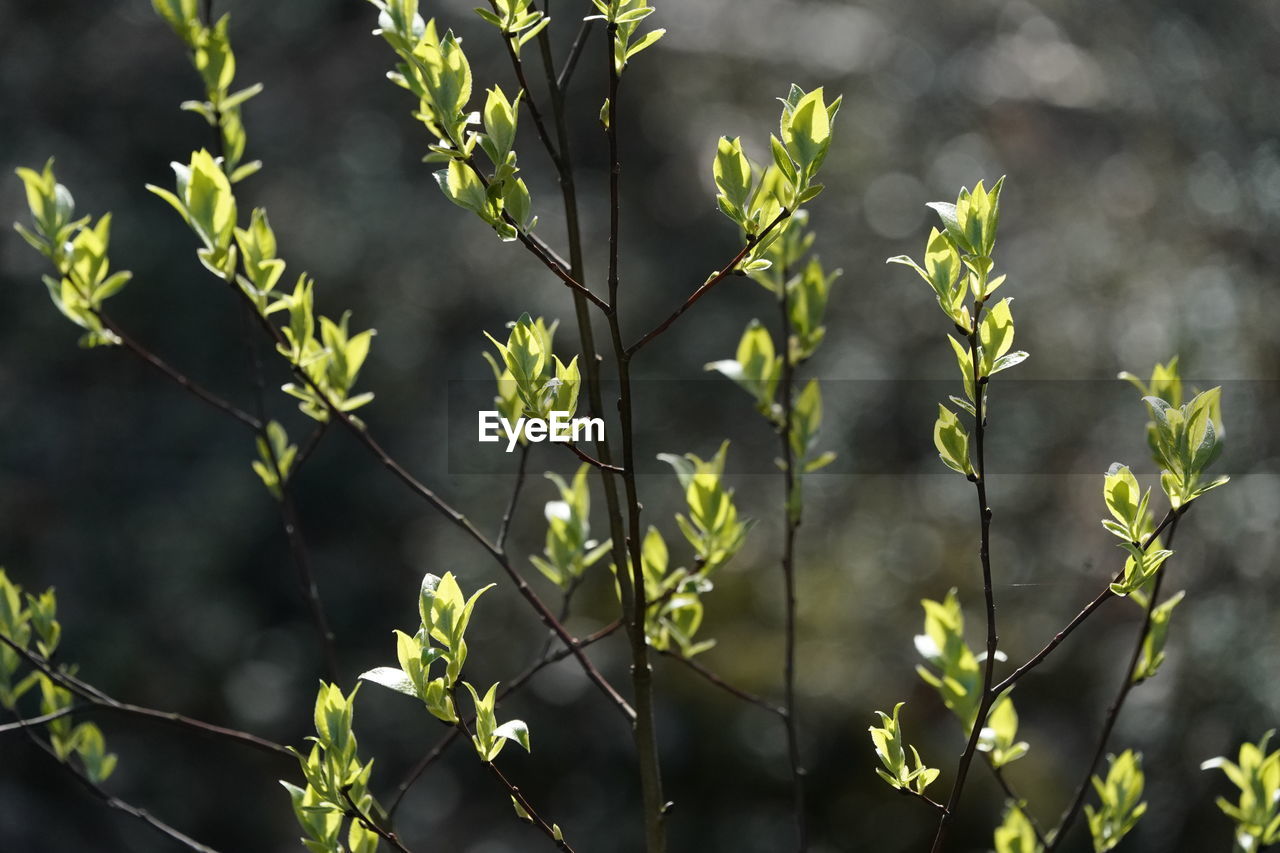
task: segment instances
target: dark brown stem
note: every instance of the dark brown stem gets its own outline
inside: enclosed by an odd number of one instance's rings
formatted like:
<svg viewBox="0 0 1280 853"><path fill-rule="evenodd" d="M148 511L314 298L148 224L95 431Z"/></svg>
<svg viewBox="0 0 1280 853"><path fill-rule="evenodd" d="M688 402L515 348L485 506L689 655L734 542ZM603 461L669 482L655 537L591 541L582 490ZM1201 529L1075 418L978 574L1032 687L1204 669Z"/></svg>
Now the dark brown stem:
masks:
<svg viewBox="0 0 1280 853"><path fill-rule="evenodd" d="M347 815L357 821L384 840L400 853L412 853L409 849L403 844L395 833L384 827L363 811L355 802L351 796L349 790L344 788L341 792L347 804Z"/></svg>
<svg viewBox="0 0 1280 853"><path fill-rule="evenodd" d="M1081 611L1039 651L994 687L996 695L1004 693L1020 679L1041 663L1074 631L1107 600L1116 597L1109 585ZM1144 551L1150 548L1160 534L1185 511L1185 507L1180 510L1170 510L1158 526L1147 538L1141 546ZM1123 579L1124 573L1122 569L1113 579L1114 584Z"/></svg>
<svg viewBox="0 0 1280 853"><path fill-rule="evenodd" d="M228 415L255 432L263 429L261 421L192 380L132 338L116 323L103 312L97 310L96 315L105 327L120 339L122 346L134 355L158 371L194 397Z"/></svg>
<svg viewBox="0 0 1280 853"><path fill-rule="evenodd" d="M320 642L328 679L336 684L340 672L336 647L336 640L325 611L315 579L293 496L286 484L282 482L280 503L282 523L298 578L298 582L308 606L312 622ZM277 464L272 450L273 465Z"/></svg>
<svg viewBox="0 0 1280 853"><path fill-rule="evenodd" d="M329 425L327 421L317 424L299 450L295 458L286 481L290 483L295 479L303 465L311 456L326 433Z"/></svg>
<svg viewBox="0 0 1280 853"><path fill-rule="evenodd" d="M529 444L523 444L520 449L520 455L515 480L513 485L512 492L500 523L499 529L494 541L495 547L505 552L505 544L526 476L526 469L529 453ZM564 621L563 617L560 621Z"/></svg>
<svg viewBox="0 0 1280 853"><path fill-rule="evenodd" d="M1122 708L1130 692L1139 682L1135 681L1135 676L1152 622L1153 613L1158 604L1158 598L1164 577L1169 568L1167 560L1159 569L1153 582L1143 620L1134 648L1124 672L1124 679L1115 698L1109 707L1092 758L1074 795L1070 805L1063 815L1052 835L1052 840L1046 847L1046 853L1054 853L1079 815L1088 792L1091 788L1091 780L1096 768L1106 752L1107 745ZM1169 528L1169 545L1176 534L1176 515Z"/></svg>
<svg viewBox="0 0 1280 853"><path fill-rule="evenodd" d="M216 725L182 715L118 701L100 690L64 672L54 669L47 660L16 643L4 634L0 634L0 642L12 649L30 665L86 702L82 711L100 710L148 719L207 735L233 741L266 752L292 758L292 753L283 745L245 732Z"/></svg>
<svg viewBox="0 0 1280 853"><path fill-rule="evenodd" d="M984 438L986 425L984 410L986 379L980 375L981 359L977 335L983 306L979 300L975 305L972 329L968 336L970 357L972 361L975 417L974 445L975 467L974 479L980 519L980 540L979 553L982 570L986 613L987 638L982 691L968 740L959 762L952 790L939 820L932 846L932 853L941 853L951 821L959 804L968 772L977 750L982 728L997 695L993 688L998 638L990 556L990 526L992 514L986 494Z"/></svg>
<svg viewBox="0 0 1280 853"><path fill-rule="evenodd" d="M524 246L550 271L577 295L581 295L608 315L612 310L609 303L599 297L582 283L565 268L569 265L561 258L543 241L534 235L521 230L509 214L504 211L502 215L503 220L515 230L517 240ZM489 187L489 178L480 166L475 157L471 155L465 162L485 187Z"/></svg>
<svg viewBox="0 0 1280 853"><path fill-rule="evenodd" d="M591 32L593 21L584 19L581 24L562 69L555 79L556 87L562 94L567 91L568 87Z"/></svg>
<svg viewBox="0 0 1280 853"><path fill-rule="evenodd" d="M982 754L992 774L1008 799L1014 802L1028 821L1038 841L1042 847L1048 844L1046 836L1038 821L1026 810L1026 800L1017 793L1009 782L1002 768L995 765L989 752L983 752Z"/></svg>
<svg viewBox="0 0 1280 853"><path fill-rule="evenodd" d="M408 791L433 763L439 760L462 732L452 727L419 761L400 783L388 808L388 817L392 817ZM519 690L544 668L571 655L568 649L560 648L543 656L531 664L520 674L502 685L495 700L499 701ZM622 625L622 621L617 621L577 642L578 647L585 648L615 633ZM466 718L470 722L474 719L473 715Z"/></svg>
<svg viewBox="0 0 1280 853"><path fill-rule="evenodd" d="M918 799L939 812L945 812L946 807L942 804L934 800L926 794L912 790L908 788L902 788L898 791L904 796L909 796Z"/></svg>
<svg viewBox="0 0 1280 853"><path fill-rule="evenodd" d="M29 718L18 718L12 723L0 725L0 734L21 730L27 728L41 725L85 710L85 706L67 706L56 711Z"/></svg>
<svg viewBox="0 0 1280 853"><path fill-rule="evenodd" d="M263 364L252 326L255 310L248 300L240 302L242 341L250 364L259 424L258 435L276 479L281 520L302 596L306 602L310 616L320 644L326 674L330 682L339 681L339 668L335 637L326 614L311 565L306 543L301 530L299 517L291 490L292 471L287 475L282 469L267 428L268 421ZM317 444L323 434L322 428L311 435ZM220 120L217 147L221 148ZM313 443L307 450L307 456L315 448ZM234 281L229 279L228 283L235 287Z"/></svg>
<svg viewBox="0 0 1280 853"><path fill-rule="evenodd" d="M751 237L745 245L731 261L715 273L691 293L677 310L625 350L627 356L632 356L665 331L708 292L735 271L737 267L748 254L757 244L791 216L791 211L784 208L760 234Z"/></svg>
<svg viewBox="0 0 1280 853"><path fill-rule="evenodd" d="M582 461L600 470L621 474L626 472L624 468L604 463L592 457L583 451L575 444L569 443L564 445L576 456Z"/></svg>
<svg viewBox="0 0 1280 853"><path fill-rule="evenodd" d="M32 743L48 755L92 795L113 810L118 811L144 823L152 829L187 848L198 853L219 853L215 849L198 842L147 811L112 795L69 762L62 760L48 744L24 727L23 729ZM28 724L34 721L23 721Z"/></svg>
<svg viewBox="0 0 1280 853"><path fill-rule="evenodd" d="M498 563L523 598L528 602L545 626L554 631L564 645L570 649L588 677L609 699L628 721L633 720L635 712L598 670L582 650L575 645L572 637L527 582L503 550L490 541L471 521L410 474L405 468L385 451L362 423L356 423L348 413L341 410L305 371L293 365L294 375L317 395L327 407L330 417L338 421L389 471L417 496L446 518L478 544ZM258 314L260 324L278 345L287 346L282 332L266 317ZM234 288L235 292L248 299L241 289Z"/></svg>
<svg viewBox="0 0 1280 853"><path fill-rule="evenodd" d="M618 28L612 22L607 29L604 52L608 70L610 114L606 129L609 157L609 247L608 280L609 302L613 309L608 315L620 385L619 412L622 440L623 481L626 499L629 560L631 572L631 620L629 634L632 656L632 678L636 715L634 731L641 787L647 853L665 853L665 810L653 702L653 676L646 634L647 608L642 562L641 512L635 473L633 418L630 373L630 354L623 345L617 310L619 302L620 189L619 118L622 112L618 101L619 77L614 58L614 42ZM619 564L619 576L624 573L624 564Z"/></svg>
<svg viewBox="0 0 1280 853"><path fill-rule="evenodd" d="M563 837L557 837L557 831L552 824L540 816L538 812L517 786L513 784L493 761L484 761L485 766L514 802L518 804L532 825L553 842L557 848L568 853L574 853L573 849ZM467 722L459 716L455 728L461 735L470 739L472 735Z"/></svg>
<svg viewBox="0 0 1280 853"><path fill-rule="evenodd" d="M534 123L537 136L559 170L560 157L550 136L543 118L527 80L523 63L516 49L515 41L518 36L504 33L504 43L518 83L523 94L525 105ZM488 0L495 14L501 14L496 0Z"/></svg>
<svg viewBox="0 0 1280 853"><path fill-rule="evenodd" d="M804 770L799 748L795 682L796 676L797 610L795 557L795 542L801 519L800 497L796 492L798 485L795 475L795 461L792 445L792 418L794 399L794 366L792 362L790 342L791 332L787 287L788 271L784 264L779 281L778 302L780 318L781 345L783 354L780 384L782 407L782 421L779 431L783 464L783 500L784 544L781 563L784 585L785 616L784 659L784 700L786 713L783 718L787 737L788 755L792 779L793 806L797 848L802 853L808 850L807 815L805 801Z"/></svg>
<svg viewBox="0 0 1280 853"><path fill-rule="evenodd" d="M659 654L677 662L694 672L714 686L743 701L761 708L778 717L784 721L788 720L789 715L786 708L775 704L755 694L737 687L727 682L717 674L694 659L666 649L657 649Z"/></svg>
<svg viewBox="0 0 1280 853"><path fill-rule="evenodd" d="M559 158L550 147L547 151L557 170L565 215L571 274L577 281L586 281L580 222L564 91L564 83L555 77L549 29L545 27L538 40L555 123ZM591 314L585 296L572 290L589 411L594 418L602 418L604 410L600 375L601 361L596 346ZM611 446L602 430L595 441L597 467L604 493L615 567L626 565L626 534L616 481ZM624 616L632 606L630 588L624 573L619 573L619 590ZM581 30L574 47L579 53L585 40L585 32Z"/></svg>

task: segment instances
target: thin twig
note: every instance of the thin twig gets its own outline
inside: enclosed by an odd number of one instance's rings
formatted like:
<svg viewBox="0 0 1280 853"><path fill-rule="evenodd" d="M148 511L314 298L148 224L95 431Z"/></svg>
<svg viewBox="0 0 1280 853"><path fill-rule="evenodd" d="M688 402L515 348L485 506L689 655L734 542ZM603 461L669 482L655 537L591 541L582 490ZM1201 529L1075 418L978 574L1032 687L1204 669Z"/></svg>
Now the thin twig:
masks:
<svg viewBox="0 0 1280 853"><path fill-rule="evenodd" d="M484 761L485 766L523 813L522 819L526 820L555 844L557 848L568 853L574 853L573 849L553 824L544 819L516 785L511 782L493 761ZM461 735L471 739L473 736L465 719L459 717L454 727Z"/></svg>
<svg viewBox="0 0 1280 853"><path fill-rule="evenodd" d="M667 658L677 661L716 687L743 701L761 708L785 721L789 715L786 708L775 704L755 694L737 687L727 682L713 671L706 667L698 661L667 649L656 649L658 653Z"/></svg>
<svg viewBox="0 0 1280 853"><path fill-rule="evenodd" d="M568 263L561 258L540 238L521 229L509 213L503 211L501 215L504 221L515 230L517 240L523 245L550 271L574 292L581 295L608 315L612 310L610 304L598 296L574 277L567 269ZM465 161L484 187L488 188L490 181L473 154Z"/></svg>
<svg viewBox="0 0 1280 853"><path fill-rule="evenodd" d="M82 711L102 710L154 720L201 733L234 741L259 750L292 758L292 753L283 745L249 733L212 724L176 713L120 702L99 689L51 666L48 661L18 644L4 634L0 634L0 642L12 649L31 665L88 703Z"/></svg>
<svg viewBox="0 0 1280 853"><path fill-rule="evenodd" d="M523 63L516 49L516 40L520 36L504 33L504 43L521 91L524 96L524 103L534 123L537 136L550 155L553 162L558 166L560 157L551 139L542 115L538 107L532 91L528 84ZM497 15L501 14L497 1L489 0L490 6Z"/></svg>
<svg viewBox="0 0 1280 853"><path fill-rule="evenodd" d="M1124 679L1113 702L1108 709L1098 741L1091 760L1067 810L1063 815L1052 835L1052 841L1046 847L1046 853L1054 853L1078 816L1091 786L1091 781L1094 771L1106 751L1107 745L1122 708L1130 692L1139 682L1135 681L1135 676L1152 623L1153 613L1158 604L1158 598L1164 576L1170 567L1167 560L1160 568L1154 580L1140 631L1124 674ZM1176 515L1170 525L1168 542L1170 546L1176 533L1177 521Z"/></svg>
<svg viewBox="0 0 1280 853"><path fill-rule="evenodd" d="M691 293L677 310L625 350L628 357L632 356L665 331L708 292L735 271L737 267L754 247L791 216L791 211L784 207L780 212L759 235L752 236L730 262L715 273Z"/></svg>
<svg viewBox="0 0 1280 853"><path fill-rule="evenodd" d="M980 535L979 553L982 571L986 614L987 639L982 691L967 743L958 765L952 790L939 820L932 846L932 853L941 853L950 824L960 800L968 772L977 749L982 729L997 694L993 689L998 640L996 613L990 556L990 527L992 512L988 502L986 490L984 445L986 422L984 407L987 379L980 375L981 356L979 351L978 332L983 303L979 298L975 304L972 328L968 336L974 394L975 424L974 437L975 457L974 482L979 509Z"/></svg>
<svg viewBox="0 0 1280 853"><path fill-rule="evenodd" d="M798 486L794 471L795 461L792 443L792 423L794 399L794 365L792 361L790 341L792 332L787 288L788 272L784 263L779 280L778 299L782 353L782 368L779 386L782 400L782 421L779 431L782 452L784 545L781 563L784 586L785 615L784 638L784 698L786 714L783 718L786 731L789 762L792 780L793 808L798 852L805 853L808 848L808 836L804 778L805 774L799 750L796 692L797 599L796 592L795 549L797 531L801 521L801 496L794 493Z"/></svg>
<svg viewBox="0 0 1280 853"><path fill-rule="evenodd" d="M625 473L625 469L621 467L608 464L600 461L592 457L582 450L575 444L568 443L564 445L576 456L584 462L600 470L621 474Z"/></svg>
<svg viewBox="0 0 1280 853"><path fill-rule="evenodd" d="M581 24L562 69L555 78L556 88L562 93L566 92L573 75L591 32L594 21L584 19Z"/></svg>
<svg viewBox="0 0 1280 853"><path fill-rule="evenodd" d="M328 421L317 423L305 442L301 446L294 460L285 482L292 483L305 463L309 460L326 433L329 425Z"/></svg>
<svg viewBox="0 0 1280 853"><path fill-rule="evenodd" d="M364 425L356 423L349 414L340 408L306 371L292 364L293 374L323 400L331 418L341 423L379 462L416 495L460 529L478 544L496 561L545 625L556 633L562 643L569 647L588 676L628 721L633 720L635 712L581 650L574 645L573 639L515 567L503 550L497 547L464 515L415 478L375 440ZM266 317L258 314L260 325L278 344L287 345L282 332ZM249 299L240 288L232 289L243 298Z"/></svg>
<svg viewBox="0 0 1280 853"><path fill-rule="evenodd" d="M461 733L455 728L451 728L447 734L437 741L410 771L398 786L387 811L388 817L392 817L409 790L432 764L440 759ZM568 649L560 648L535 661L516 677L502 684L495 699L499 702L519 690L544 668L571 655ZM621 621L616 621L577 642L577 646L584 648L615 633L622 625ZM474 720L473 714L466 719L470 722Z"/></svg>
<svg viewBox="0 0 1280 853"><path fill-rule="evenodd" d="M530 448L530 444L523 444L520 449L520 455L515 479L511 495L501 520L498 532L494 541L495 547L505 552L505 544L526 476L526 468ZM561 618L562 624L565 619Z"/></svg>
<svg viewBox="0 0 1280 853"><path fill-rule="evenodd" d="M1028 821L1039 843L1043 847L1049 844L1046 836L1038 821L1028 811L1026 807L1026 799L1016 792L1007 778L1002 767L997 767L994 763L990 753L983 750L982 754L993 776L1004 792L1007 798L1015 803L1023 815Z"/></svg>
<svg viewBox="0 0 1280 853"><path fill-rule="evenodd" d="M0 725L0 734L6 733L44 724L75 713L79 713L85 710L85 706L77 705L70 705L53 712L30 718L19 718L13 723Z"/></svg>
<svg viewBox="0 0 1280 853"><path fill-rule="evenodd" d="M403 844L395 833L381 825L361 809L351 796L348 788L343 788L341 792L348 805L347 811L348 816L357 821L384 840L391 844L393 848L401 853L412 853L409 849Z"/></svg>
<svg viewBox="0 0 1280 853"><path fill-rule="evenodd" d="M262 427L261 421L218 395L208 390L175 368L127 334L120 326L100 310L95 314L105 327L119 338L124 348L161 373L184 390L203 402L228 415L255 432L259 431Z"/></svg>
<svg viewBox="0 0 1280 853"><path fill-rule="evenodd" d="M622 477L626 499L629 560L631 621L628 634L631 646L633 698L636 712L634 735L638 761L647 853L666 853L665 816L667 805L664 799L653 702L653 675L646 632L648 613L642 558L641 508L637 490L630 371L630 355L623 345L619 317L620 178L622 169L619 151L620 106L618 97L619 74L615 59L614 45L618 28L611 22L606 31L604 56L608 75L609 114L605 129L610 163L609 178L608 294L611 311L607 312L620 389L618 408L622 437ZM619 563L619 577L626 573L626 563Z"/></svg>
<svg viewBox="0 0 1280 853"><path fill-rule="evenodd" d="M215 849L203 844L188 836L146 810L133 805L109 793L72 764L61 759L48 744L24 727L23 729L33 744L47 754L91 794L113 810L118 811L144 823L159 833L197 853L219 853Z"/></svg>
<svg viewBox="0 0 1280 853"><path fill-rule="evenodd" d="M900 795L912 797L921 801L940 812L945 812L945 806L922 792L918 792L908 788L899 788Z"/></svg>
<svg viewBox="0 0 1280 853"><path fill-rule="evenodd" d="M1116 597L1109 585L1082 610L1038 652L994 687L994 692L998 695L1004 693L1020 679L1037 666L1094 612L1109 599ZM1180 516L1187 509L1183 506L1180 510L1169 510L1162 521L1141 546L1143 552L1150 548L1160 534ZM1122 569L1113 579L1112 583L1121 581L1124 573Z"/></svg>
<svg viewBox="0 0 1280 853"><path fill-rule="evenodd" d="M307 603L313 625L320 642L327 675L331 682L338 682L340 674L335 635L329 621L318 589L293 496L286 483L280 483L280 503L282 524L303 595ZM270 450L272 465L278 469L274 451Z"/></svg>

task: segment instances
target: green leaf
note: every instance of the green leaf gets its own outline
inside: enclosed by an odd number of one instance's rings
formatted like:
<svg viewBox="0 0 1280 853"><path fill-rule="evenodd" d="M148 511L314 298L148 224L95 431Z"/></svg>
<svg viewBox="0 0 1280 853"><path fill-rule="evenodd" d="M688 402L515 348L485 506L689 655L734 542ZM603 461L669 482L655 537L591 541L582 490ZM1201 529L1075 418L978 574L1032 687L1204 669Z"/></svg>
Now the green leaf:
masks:
<svg viewBox="0 0 1280 853"><path fill-rule="evenodd" d="M969 436L956 415L940 403L938 419L935 423L933 435L935 445L944 464L958 472L970 476L975 475L969 453Z"/></svg>
<svg viewBox="0 0 1280 853"><path fill-rule="evenodd" d="M420 699L419 692L412 679L401 669L390 667L378 667L363 673L358 677L362 680L373 682L387 688Z"/></svg>

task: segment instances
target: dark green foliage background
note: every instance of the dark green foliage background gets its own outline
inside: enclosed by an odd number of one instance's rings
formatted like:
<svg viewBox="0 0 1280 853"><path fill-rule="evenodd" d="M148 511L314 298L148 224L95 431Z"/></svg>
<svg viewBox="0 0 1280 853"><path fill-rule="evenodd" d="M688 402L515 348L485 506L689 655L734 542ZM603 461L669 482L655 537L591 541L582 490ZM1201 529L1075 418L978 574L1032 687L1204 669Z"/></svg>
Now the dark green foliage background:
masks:
<svg viewBox="0 0 1280 853"><path fill-rule="evenodd" d="M951 379L951 357L926 288L883 258L921 249L927 202L1007 172L999 258L1016 301L1020 346L1033 354L1017 379L1103 380L1181 352L1186 376L1206 380L1263 380L1237 400L1275 403L1280 318L1280 7L1263 2L1018 2L667 0L653 19L671 33L627 73L620 116L624 147L624 309L632 336L644 330L735 249L736 235L715 209L709 164L718 134L741 135L758 158L789 81L845 94L823 195L813 209L824 261L847 270L832 304L828 342L812 372L825 379ZM7 229L0 236L0 561L28 588L57 584L66 628L63 652L89 680L121 698L226 722L295 744L307 732L319 663L272 503L250 470L251 438L119 351L82 352L40 285L41 260ZM442 199L420 157L429 141L404 94L382 79L390 53L372 36L373 8L357 0L219 1L232 15L240 81L268 87L247 109L251 155L267 167L240 188L243 205L267 205L292 271L317 275L319 308L380 330L360 385L379 397L362 415L391 450L483 524L495 525L510 477L451 474L444 439L448 379L486 379L482 335L525 310L565 318L560 352L574 350L569 295L527 256ZM889 384L862 396L828 383L828 442L846 461L812 480L801 557L801 681L817 850L920 850L933 818L877 781L866 729L875 710L907 697L904 726L949 786L959 728L912 671L920 600L959 585L976 639L980 597L971 488L936 462L929 437L932 415L905 417ZM169 184L168 163L209 142L208 128L175 107L199 88L175 40L143 0L18 2L0 4L0 176L53 155L84 212L116 211L112 259L137 277L111 308L127 329L194 376L249 406L252 394L236 305L196 263L190 233L142 183ZM1168 589L1187 588L1160 678L1135 692L1112 743L1145 751L1151 812L1125 846L1132 852L1226 849L1229 825L1211 804L1227 783L1197 765L1280 722L1276 554L1280 485L1268 428L1229 435L1231 486L1208 496L1182 525ZM323 594L336 623L347 677L392 659L391 628L410 626L420 575L452 569L469 588L498 579L475 617L470 668L478 681L510 678L541 645L542 630L491 564L335 429L303 475L300 502ZM1096 458L1144 461L1141 408L1099 409L1094 384L1063 382L1038 421L1001 420L1001 390L994 390L989 458L1031 429L1045 453L991 479L1002 645L1016 661L1030 654L1100 589L1120 559L1096 521L1103 511ZM784 744L777 722L659 661L660 719L675 850L776 851L790 843ZM296 772L288 763L124 720L104 719L109 745L122 755L111 789L227 851L299 850L287 799L274 780ZM503 708L533 727L533 759L504 753L512 774L586 851L634 850L639 835L629 736L572 664L561 664ZM1016 693L1030 752L1009 773L1050 823L1078 778L1138 625L1136 607L1110 605ZM747 689L773 694L780 678L777 482L764 459L730 453L744 512L763 520L709 599L707 663ZM100 807L20 738L0 740L0 850L169 850L172 845ZM543 844L514 820L471 756L459 750L414 789L399 824L414 849L501 853ZM644 379L699 379L702 363L729 355L747 319L772 317L768 294L743 279L725 284L635 365ZM714 381L673 384L650 422L667 424L643 450L712 453L722 434L762 446L747 399ZM602 48L597 32L574 86L574 129L594 285L603 273ZM401 696L364 689L355 724L384 791L437 735L437 724ZM495 34L462 1L423 4L464 36L479 84L513 86ZM983 850L1001 807L996 787L976 769L955 849ZM521 157L548 240L563 244L555 187L526 120ZM541 549L541 504L555 493L535 479L513 536L516 554ZM584 633L612 618L610 584L596 572L570 626ZM646 516L665 525L678 494L669 474L646 478ZM0 219L24 215L19 181L0 179ZM588 3L553 0L551 12L564 39ZM592 651L618 683L626 678L621 642ZM298 438L308 426L281 394L272 408ZM571 458L542 446L532 466L568 470Z"/></svg>

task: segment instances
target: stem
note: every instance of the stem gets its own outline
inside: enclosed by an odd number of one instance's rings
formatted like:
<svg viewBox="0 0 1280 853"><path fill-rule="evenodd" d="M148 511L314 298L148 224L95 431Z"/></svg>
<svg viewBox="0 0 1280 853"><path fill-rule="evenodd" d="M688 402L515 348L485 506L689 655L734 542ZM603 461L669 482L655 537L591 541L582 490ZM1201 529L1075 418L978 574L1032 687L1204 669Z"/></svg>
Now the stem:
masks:
<svg viewBox="0 0 1280 853"><path fill-rule="evenodd" d="M393 816L408 791L431 765L435 763L462 733L454 727L434 745L419 761L399 785L387 811L389 818ZM530 665L519 675L502 685L495 700L499 701L519 690L544 668L569 656L569 649L562 648L545 655ZM622 625L621 621L616 621L579 641L577 645L584 648L615 633ZM474 719L474 714L466 718L469 722Z"/></svg>
<svg viewBox="0 0 1280 853"><path fill-rule="evenodd" d="M283 745L245 732L216 725L182 715L118 701L100 690L66 673L54 669L47 660L18 644L4 634L0 634L0 642L19 654L26 662L88 703L81 710L86 711L101 710L158 721L204 734L229 740L266 752L280 755L292 759L292 753Z"/></svg>
<svg viewBox="0 0 1280 853"><path fill-rule="evenodd" d="M393 848L401 853L412 853L401 841L395 833L384 827L364 812L352 798L348 789L344 788L341 792L347 803L348 816L358 821L368 829L390 844Z"/></svg>
<svg viewBox="0 0 1280 853"><path fill-rule="evenodd" d="M933 853L941 853L952 818L959 803L970 766L977 751L979 738L988 713L997 695L993 688L998 636L990 557L990 524L992 516L986 494L984 441L986 424L984 410L987 380L979 374L981 361L978 338L983 303L980 298L975 304L972 328L968 336L975 401L975 472L974 477L980 520L980 542L979 555L982 568L986 614L987 638L982 692L967 744L958 764L956 778L945 808L941 815L931 849Z"/></svg>
<svg viewBox="0 0 1280 853"><path fill-rule="evenodd" d="M299 450L296 456L287 480L289 483L296 477L304 463L309 459L325 434L329 425L327 421L317 424Z"/></svg>
<svg viewBox="0 0 1280 853"><path fill-rule="evenodd" d="M701 299L705 294L731 274L752 249L775 229L791 216L791 211L784 207L780 212L759 235L752 236L732 260L709 278L690 295L673 313L624 351L629 356L633 355L665 331L682 315ZM616 105L612 105L611 110L616 111Z"/></svg>
<svg viewBox="0 0 1280 853"><path fill-rule="evenodd" d="M320 642L326 671L331 682L336 683L339 679L339 666L336 648L336 639L326 614L314 576L293 497L286 483L281 480L281 498L280 503L282 524L303 595L307 603L312 622ZM273 467L277 465L273 449L271 453Z"/></svg>
<svg viewBox="0 0 1280 853"><path fill-rule="evenodd" d="M1031 658L993 688L997 696L1010 688L1020 679L1037 666L1064 640L1104 603L1109 599L1116 597L1109 585L1103 591L1072 619L1068 625L1051 639L1049 643ZM1175 523L1177 519L1186 510L1185 506L1178 510L1169 510L1161 522L1141 546L1144 551L1150 548L1157 538L1166 528ZM1123 577L1123 569L1114 577L1113 582L1119 582Z"/></svg>
<svg viewBox="0 0 1280 853"><path fill-rule="evenodd" d="M610 163L609 196L610 200L608 285L611 310L608 317L620 382L619 411L622 435L623 479L626 497L629 557L631 572L631 621L629 633L632 655L632 676L636 714L634 734L638 757L647 853L664 853L666 847L664 817L665 807L653 706L652 667L649 660L646 632L647 608L642 562L642 539L640 523L640 509L635 472L633 422L630 375L630 354L623 345L618 315L620 216L620 164L618 137L620 111L618 101L619 78L614 59L614 42L617 32L617 24L610 23L607 29L604 52L608 70L610 115L606 131Z"/></svg>
<svg viewBox="0 0 1280 853"><path fill-rule="evenodd" d="M1069 806L1052 835L1052 841L1046 847L1046 853L1053 853L1057 848L1080 813L1085 798L1091 786L1090 781L1099 762L1105 753L1107 745L1121 710L1130 692L1138 683L1134 678L1151 625L1153 613L1156 606L1163 579L1168 567L1167 561L1156 574L1137 640L1125 671L1125 677L1114 700L1108 709L1104 724L1091 760ZM1176 515L1170 526L1169 539L1170 545L1176 533Z"/></svg>
<svg viewBox="0 0 1280 853"><path fill-rule="evenodd" d="M73 765L59 758L50 746L25 727L35 721L28 720L19 722L31 742L47 754L70 774L80 785L110 808L141 821L159 833L198 853L218 853L215 849L198 842L147 811L110 794Z"/></svg>
<svg viewBox="0 0 1280 853"><path fill-rule="evenodd" d="M95 313L104 326L119 338L122 344L126 349L198 399L231 417L255 432L263 429L261 421L192 380L129 336L123 329L100 310Z"/></svg>
<svg viewBox="0 0 1280 853"><path fill-rule="evenodd" d="M538 107L527 81L523 63L516 50L515 39L518 37L504 32L504 43L519 85L524 95L524 102L533 120L538 138L546 149L555 165L559 168L560 157L552 142L542 115ZM496 15L502 15L496 0L489 0L489 4Z"/></svg>
<svg viewBox="0 0 1280 853"><path fill-rule="evenodd" d="M584 19L581 24L565 63L559 75L555 77L556 89L563 94L567 89L584 49L592 28L593 21ZM551 67L548 63L549 74Z"/></svg>
<svg viewBox="0 0 1280 853"><path fill-rule="evenodd" d="M570 443L565 445L570 451L582 461L598 469L612 473L625 473L625 469L620 467L604 463L592 457L583 451L574 444Z"/></svg>
<svg viewBox="0 0 1280 853"><path fill-rule="evenodd" d="M774 704L759 696L737 687L727 682L714 672L692 658L664 649L655 650L663 656L676 661L688 668L718 688L743 701L761 708L777 716L785 722L790 717L787 708Z"/></svg>
<svg viewBox="0 0 1280 853"><path fill-rule="evenodd" d="M784 583L785 607L784 698L786 713L783 718L787 736L788 754L792 779L794 817L798 850L802 853L808 849L808 839L804 776L798 741L795 683L796 678L797 606L796 599L795 546L797 530L801 522L801 507L794 467L795 462L791 439L794 398L794 365L792 361L790 342L792 328L789 313L787 285L788 271L784 265L780 275L778 300L783 357L780 383L783 417L779 432L782 449L784 493L783 500L784 546L781 564Z"/></svg>
<svg viewBox="0 0 1280 853"><path fill-rule="evenodd" d="M483 761L486 767L511 798L528 817L528 821L537 829L551 840L561 850L574 853L573 848L562 837L557 839L557 831L552 824L540 816L534 807L517 786L513 785L494 761ZM454 729L461 735L471 739L472 733L465 719L459 717Z"/></svg>
<svg viewBox="0 0 1280 853"><path fill-rule="evenodd" d="M990 753L984 752L982 754L992 774L1008 799L1016 803L1022 813L1027 819L1039 843L1043 847L1048 845L1047 837L1037 820L1028 811L1025 806L1027 800L1015 791L1007 779L1002 768L998 767L993 763Z"/></svg>
<svg viewBox="0 0 1280 853"><path fill-rule="evenodd" d="M510 498L502 518L494 543L498 549L505 550L505 544L526 476L526 469L529 453L530 445L525 444L520 447L520 455L515 480Z"/></svg>
<svg viewBox="0 0 1280 853"><path fill-rule="evenodd" d="M12 723L0 725L0 734L21 730L53 721L85 710L84 706L67 706L56 711L30 718L18 718Z"/></svg>
<svg viewBox="0 0 1280 853"><path fill-rule="evenodd" d="M493 543L464 515L415 478L375 440L364 425L356 423L348 413L341 410L303 369L291 364L295 376L317 394L327 407L330 417L342 423L370 453L408 488L482 547L500 566L546 627L553 631L572 652L588 677L629 721L633 719L635 712L573 641L572 637L515 567L504 550ZM260 324L276 343L287 346L283 334L267 317L258 314ZM247 300L248 296L238 287L234 291Z"/></svg>

